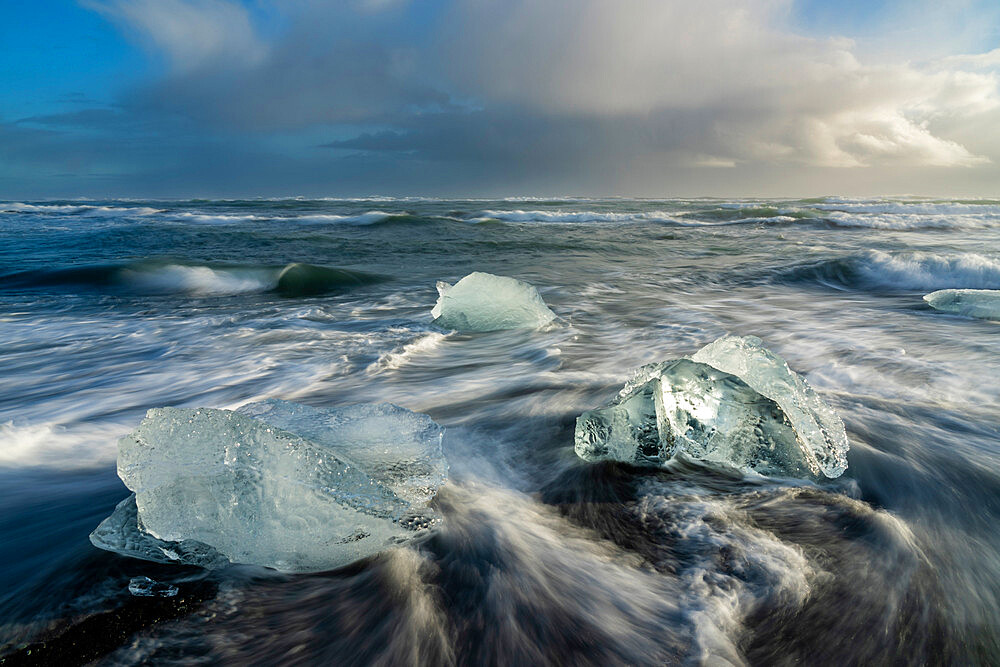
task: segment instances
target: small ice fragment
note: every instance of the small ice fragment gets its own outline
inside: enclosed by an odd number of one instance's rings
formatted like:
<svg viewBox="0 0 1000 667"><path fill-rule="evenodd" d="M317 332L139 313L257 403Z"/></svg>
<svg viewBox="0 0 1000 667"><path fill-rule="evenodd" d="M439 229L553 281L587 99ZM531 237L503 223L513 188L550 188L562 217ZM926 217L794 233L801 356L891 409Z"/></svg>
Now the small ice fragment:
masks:
<svg viewBox="0 0 1000 667"><path fill-rule="evenodd" d="M944 289L927 294L922 298L933 308L945 312L976 318L996 321L1000 321L1000 290L972 289Z"/></svg>
<svg viewBox="0 0 1000 667"><path fill-rule="evenodd" d="M427 504L446 480L447 467L441 448L442 430L430 418L390 404L350 406L329 411L275 400L243 406L240 411L166 408L151 410L137 429L119 441L118 473L133 493L90 536L97 547L157 562L178 562L212 567L229 562L262 565L289 572L317 571L336 568L411 539L438 520Z"/></svg>
<svg viewBox="0 0 1000 667"><path fill-rule="evenodd" d="M723 464L763 474L810 477L842 475L847 466L846 454L849 446L842 421L780 357L765 349L756 337L725 336L690 357L640 367L611 404L582 414L577 421L574 449L585 460L615 460L644 465L662 465L679 451L692 458Z"/></svg>
<svg viewBox="0 0 1000 667"><path fill-rule="evenodd" d="M479 272L475 272L466 276L452 286L445 282L437 282L439 297L432 311L435 324L441 327L466 332L483 332L523 328L539 328L556 319L556 315L550 310L532 285L514 278Z"/></svg>
<svg viewBox="0 0 1000 667"><path fill-rule="evenodd" d="M158 582L148 577L141 576L132 578L129 584L128 589L133 596L144 597L175 597L180 590L175 586Z"/></svg>

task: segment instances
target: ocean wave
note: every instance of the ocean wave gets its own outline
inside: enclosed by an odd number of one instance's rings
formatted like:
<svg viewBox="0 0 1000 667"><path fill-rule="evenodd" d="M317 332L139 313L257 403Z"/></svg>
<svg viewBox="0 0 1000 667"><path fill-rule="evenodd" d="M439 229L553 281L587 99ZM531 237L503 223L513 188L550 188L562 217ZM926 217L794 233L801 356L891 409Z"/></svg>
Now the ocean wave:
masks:
<svg viewBox="0 0 1000 667"><path fill-rule="evenodd" d="M382 222L392 218L413 217L404 212L395 213L380 211L370 211L365 213L353 215L321 214L311 214L281 219L287 221L301 223L318 223L341 224L365 226Z"/></svg>
<svg viewBox="0 0 1000 667"><path fill-rule="evenodd" d="M994 226L1000 222L1000 214L994 213L970 214L887 213L861 215L839 211L831 211L826 214L825 219L834 225L841 227L853 227L894 230L939 229L968 229Z"/></svg>
<svg viewBox="0 0 1000 667"><path fill-rule="evenodd" d="M646 222L691 227L702 227L766 223L782 224L796 222L814 217L801 212L780 210L775 208L738 208L734 209L712 209L705 211L683 212L671 212L659 210L640 212L543 210L485 210L457 219L477 223L498 221L516 223L547 223L554 224L589 223L622 224Z"/></svg>
<svg viewBox="0 0 1000 667"><path fill-rule="evenodd" d="M210 224L231 224L243 222L249 222L257 220L265 220L270 218L254 215L213 214L194 212L177 212L171 213L170 217L178 220Z"/></svg>
<svg viewBox="0 0 1000 667"><path fill-rule="evenodd" d="M252 214L235 214L192 212L181 212L171 213L169 217L175 220L208 224L235 224L247 222L266 221L282 223L341 224L362 226L376 224L394 218L413 217L404 212L395 213L380 211L370 211L365 213L349 215L329 214L315 214L268 216L264 216Z"/></svg>
<svg viewBox="0 0 1000 667"><path fill-rule="evenodd" d="M910 290L933 290L951 288L1000 289L1000 258L977 254L946 255L924 252L889 253L873 250L851 257L824 261L794 268L785 276L795 281L803 280L814 281L842 289L873 287L887 289Z"/></svg>
<svg viewBox="0 0 1000 667"><path fill-rule="evenodd" d="M223 269L206 266L197 266L178 264L165 264L157 266L140 265L140 266L120 269L115 277L116 282L122 283L139 292L153 294L188 294L197 296L218 295L227 295L270 291L278 286L272 272L264 269L240 268Z"/></svg>
<svg viewBox="0 0 1000 667"><path fill-rule="evenodd" d="M80 287L129 294L152 295L183 294L193 296L222 296L240 294L276 292L286 296L299 296L319 294L381 281L381 276L344 269L299 263L280 266L201 264L177 261L147 260L133 263L76 267L63 269L20 272L0 277L0 287Z"/></svg>
<svg viewBox="0 0 1000 667"><path fill-rule="evenodd" d="M738 218L726 220L706 221L689 218L683 218L675 220L675 224L692 227L712 227L734 225L741 225L758 223L773 224L788 224L801 222L803 218L795 216L785 215L776 215L765 217L752 217Z"/></svg>
<svg viewBox="0 0 1000 667"><path fill-rule="evenodd" d="M738 222L769 221L778 220L783 222L787 221L808 220L819 218L821 214L807 208L782 207L764 204L749 205L744 203L725 204L721 203L715 207L681 213L680 217L696 219L705 222Z"/></svg>
<svg viewBox="0 0 1000 667"><path fill-rule="evenodd" d="M963 201L854 200L850 199L828 199L823 202L810 204L810 207L822 211L837 211L866 214L911 214L934 215L961 215L970 214L1000 217L1000 202L995 200Z"/></svg>
<svg viewBox="0 0 1000 667"><path fill-rule="evenodd" d="M145 206L133 207L121 207L85 204L36 204L17 202L0 203L0 213L24 213L68 215L103 216L113 217L120 216L146 216L164 212L164 210Z"/></svg>
<svg viewBox="0 0 1000 667"><path fill-rule="evenodd" d="M667 212L660 211L638 212L614 212L547 210L483 210L464 218L469 222L480 222L497 220L502 222L569 223L622 223L642 221L661 222L678 222L675 216Z"/></svg>

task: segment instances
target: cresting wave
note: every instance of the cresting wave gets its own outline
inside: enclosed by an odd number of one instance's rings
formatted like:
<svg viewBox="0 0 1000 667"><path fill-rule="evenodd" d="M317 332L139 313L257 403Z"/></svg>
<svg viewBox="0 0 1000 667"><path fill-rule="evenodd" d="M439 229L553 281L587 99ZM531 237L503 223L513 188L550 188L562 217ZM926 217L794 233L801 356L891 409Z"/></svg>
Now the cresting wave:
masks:
<svg viewBox="0 0 1000 667"><path fill-rule="evenodd" d="M811 204L812 208L825 211L847 211L855 213L878 214L913 214L936 215L958 215L973 214L1000 217L1000 202L993 200L946 201L896 200L862 200L828 199L822 202Z"/></svg>
<svg viewBox="0 0 1000 667"><path fill-rule="evenodd" d="M661 211L652 211L640 213L599 212L593 211L534 210L482 210L463 219L470 222L480 222L496 220L503 222L570 223L585 223L589 222L606 223L617 223L643 221L660 222L676 222L675 216L667 212Z"/></svg>
<svg viewBox="0 0 1000 667"><path fill-rule="evenodd" d="M182 211L146 206L119 206L80 204L41 204L18 202L0 203L0 214L27 214L65 217L146 218L154 216L156 220L209 224L235 224L259 221L320 224L370 225L396 219L403 220L417 217L407 212L390 212L374 210L356 214L326 214L320 213L296 215L262 215L255 213L212 212L204 210Z"/></svg>
<svg viewBox="0 0 1000 667"><path fill-rule="evenodd" d="M96 216L147 216L164 212L163 210L146 206L130 207L123 207L83 204L36 204L17 202L0 203L0 213L20 213L40 215L73 215Z"/></svg>
<svg viewBox="0 0 1000 667"><path fill-rule="evenodd" d="M354 215L318 214L309 214L293 216L266 216L251 214L241 215L214 213L190 212L170 213L169 218L185 222L193 222L205 224L233 224L263 221L276 223L311 224L338 224L363 226L376 224L394 219L403 220L416 217L404 212L397 213L380 211L371 211Z"/></svg>
<svg viewBox="0 0 1000 667"><path fill-rule="evenodd" d="M888 253L874 250L850 257L826 260L796 267L782 275L784 280L792 282L816 282L839 289L855 289L876 288L909 291L955 288L1000 289L1000 258L974 253L945 255L923 252Z"/></svg>
<svg viewBox="0 0 1000 667"><path fill-rule="evenodd" d="M382 281L384 277L357 271L299 263L293 263L283 266L248 266L212 264L149 260L131 263L76 267L63 269L27 271L0 276L0 289L59 287L71 289L75 287L126 294L151 295L184 294L194 296L218 296L253 293L276 292L286 296L321 294Z"/></svg>
<svg viewBox="0 0 1000 667"><path fill-rule="evenodd" d="M679 212L660 211L632 212L571 211L559 210L484 210L459 219L469 222L549 223L553 224L592 223L621 224L643 222L695 227L732 225L758 223L792 223L814 217L800 212L787 212L769 208L752 208L731 210L719 209L707 211Z"/></svg>

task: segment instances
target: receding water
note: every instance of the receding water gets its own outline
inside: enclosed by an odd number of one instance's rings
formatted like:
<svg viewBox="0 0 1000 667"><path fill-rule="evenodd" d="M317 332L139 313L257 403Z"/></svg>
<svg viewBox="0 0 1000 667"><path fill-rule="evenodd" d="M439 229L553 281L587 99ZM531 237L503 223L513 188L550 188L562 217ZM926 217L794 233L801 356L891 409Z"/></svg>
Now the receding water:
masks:
<svg viewBox="0 0 1000 667"><path fill-rule="evenodd" d="M920 297L941 288L1000 288L1000 201L796 200L324 200L5 202L0 205L0 651L14 663L406 664L997 664L1000 655L1000 324L932 311ZM92 547L87 536L128 492L115 475L116 439L135 426L148 408L171 405L232 408L269 396L320 406L387 401L428 414L443 426L452 479L435 500L445 524L431 539L327 574L290 576L246 565L209 572L127 559ZM635 366L691 353L726 332L758 336L810 382L845 420L852 447L845 476L821 483L745 476L682 459L661 470L586 464L572 452L575 416L610 400ZM474 270L513 276L534 284L561 322L541 330L458 335L431 326L436 280L455 281ZM179 587L176 598L134 598L127 584L140 575Z"/></svg>

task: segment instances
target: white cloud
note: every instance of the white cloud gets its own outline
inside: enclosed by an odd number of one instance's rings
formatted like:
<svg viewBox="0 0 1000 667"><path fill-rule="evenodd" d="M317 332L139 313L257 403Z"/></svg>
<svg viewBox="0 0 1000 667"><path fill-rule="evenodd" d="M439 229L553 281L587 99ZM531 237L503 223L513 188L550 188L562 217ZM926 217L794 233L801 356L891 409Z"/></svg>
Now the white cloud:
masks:
<svg viewBox="0 0 1000 667"><path fill-rule="evenodd" d="M141 44L160 52L167 57L174 71L185 72L208 67L253 67L261 63L267 54L267 46L256 34L246 8L238 2L226 0L88 0L87 5L125 27L129 35Z"/></svg>
<svg viewBox="0 0 1000 667"><path fill-rule="evenodd" d="M734 159L784 160L822 166L855 166L902 163L917 165L956 166L980 164L986 159L949 139L936 136L930 124L941 117L982 113L999 107L997 73L969 70L991 67L994 55L948 59L920 67L909 64L866 66L855 57L850 40L809 38L794 34L785 24L789 1L710 0L694 3L677 0L578 0L570 5L558 0L483 0L459 4L453 17L453 29L463 26L466 38L458 40L447 71L461 87L493 102L531 107L547 113L611 115L696 110L728 144L693 147Z"/></svg>

